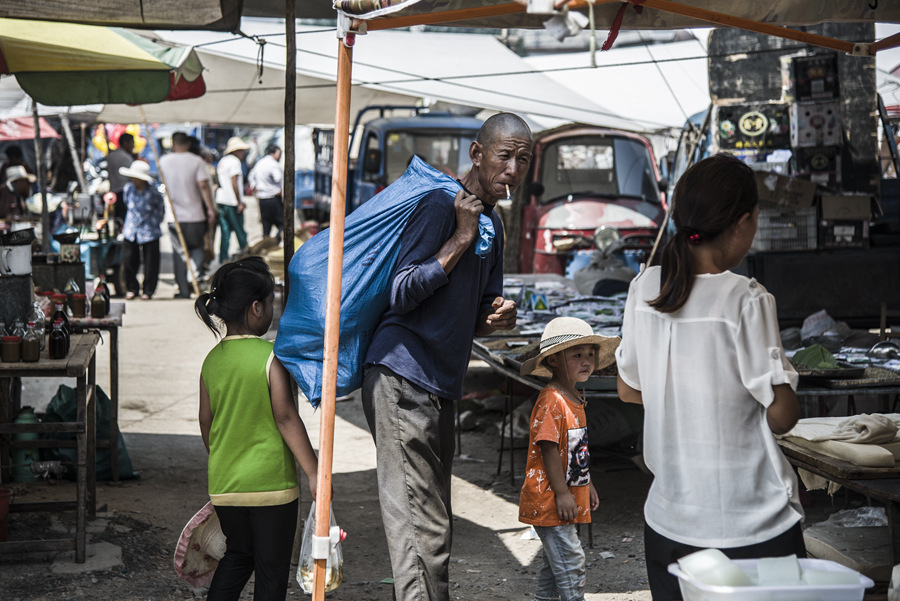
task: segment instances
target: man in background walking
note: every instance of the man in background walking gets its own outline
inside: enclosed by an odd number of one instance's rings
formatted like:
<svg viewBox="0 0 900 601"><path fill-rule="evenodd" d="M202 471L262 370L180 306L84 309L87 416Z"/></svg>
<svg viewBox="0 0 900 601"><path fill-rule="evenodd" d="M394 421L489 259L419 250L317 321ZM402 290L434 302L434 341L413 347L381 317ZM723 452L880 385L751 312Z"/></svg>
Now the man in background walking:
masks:
<svg viewBox="0 0 900 601"><path fill-rule="evenodd" d="M190 298L192 288L188 280L186 260L191 260L195 275L199 278L199 269L203 263L204 255L204 234L207 228L212 226L217 218L216 206L213 201L210 181L205 162L201 157L189 152L190 140L184 132L175 132L172 137L172 152L162 157L159 164L174 210L174 216L181 228L186 249L182 249L175 223L169 223L169 230L173 248L174 274L179 290L175 298Z"/></svg>
<svg viewBox="0 0 900 601"><path fill-rule="evenodd" d="M282 151L278 146L269 145L266 150L266 155L259 160L249 174L249 181L258 200L262 225L262 233L264 237L269 236L273 226L277 229L275 237L276 243L280 243L284 225L283 192L283 167L280 162Z"/></svg>
<svg viewBox="0 0 900 601"><path fill-rule="evenodd" d="M124 200L123 192L125 185L130 182L130 178L121 174L120 170L130 168L135 159L134 152L134 139L131 133L122 133L119 138L117 148L109 152L107 156L107 168L110 190L116 194L116 202L114 206L114 216L123 223L127 210Z"/></svg>

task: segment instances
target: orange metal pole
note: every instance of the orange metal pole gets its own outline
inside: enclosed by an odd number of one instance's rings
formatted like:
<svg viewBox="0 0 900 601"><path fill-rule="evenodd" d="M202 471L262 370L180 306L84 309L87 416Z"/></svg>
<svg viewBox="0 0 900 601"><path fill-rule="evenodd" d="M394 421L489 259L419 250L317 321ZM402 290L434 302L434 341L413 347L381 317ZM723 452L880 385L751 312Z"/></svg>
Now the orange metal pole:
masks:
<svg viewBox="0 0 900 601"><path fill-rule="evenodd" d="M900 46L900 33L885 38L870 45L870 51L873 55L879 51L882 50L894 48Z"/></svg>
<svg viewBox="0 0 900 601"><path fill-rule="evenodd" d="M721 25L738 28L801 42L847 53L851 53L855 44L854 43L798 31L779 26L771 25L695 7L689 6L668 0L644 0L640 5ZM625 0L629 3L634 4L634 0Z"/></svg>
<svg viewBox="0 0 900 601"><path fill-rule="evenodd" d="M337 78L336 118L335 122L329 241L329 255L327 275L326 304L321 411L315 525L315 536L327 537L329 533L329 521L331 496L336 388L340 318L340 310L348 159L352 54L353 34L348 34L347 44L339 40ZM324 601L324 593L326 560L320 559L315 561L313 592L313 601Z"/></svg>

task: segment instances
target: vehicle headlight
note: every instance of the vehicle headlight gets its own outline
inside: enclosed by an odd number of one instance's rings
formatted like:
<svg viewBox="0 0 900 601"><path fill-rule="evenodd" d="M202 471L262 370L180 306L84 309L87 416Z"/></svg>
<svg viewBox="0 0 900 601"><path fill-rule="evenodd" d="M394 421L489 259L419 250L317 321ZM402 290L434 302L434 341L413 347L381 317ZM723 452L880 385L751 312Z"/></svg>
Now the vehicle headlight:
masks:
<svg viewBox="0 0 900 601"><path fill-rule="evenodd" d="M600 226L594 231L593 240L595 248L601 251L604 251L615 243L619 241L621 237L617 229L609 226Z"/></svg>

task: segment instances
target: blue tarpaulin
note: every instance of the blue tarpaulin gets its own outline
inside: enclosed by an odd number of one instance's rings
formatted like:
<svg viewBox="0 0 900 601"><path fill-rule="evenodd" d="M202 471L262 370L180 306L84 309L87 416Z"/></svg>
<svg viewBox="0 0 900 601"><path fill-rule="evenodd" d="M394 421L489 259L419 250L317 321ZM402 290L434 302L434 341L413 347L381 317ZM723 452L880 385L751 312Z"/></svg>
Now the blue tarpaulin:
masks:
<svg viewBox="0 0 900 601"><path fill-rule="evenodd" d="M345 396L362 385L362 366L369 343L389 303L391 281L400 247L400 238L407 221L422 197L435 190L444 190L453 196L462 188L457 181L415 157L402 177L350 214L346 219L341 292L339 349L336 394ZM287 306L279 324L274 353L291 374L314 407L321 400L329 234L324 230L303 244L291 260L288 271L290 290ZM484 222L490 225L490 219L482 217L478 247L490 246L494 230L485 231Z"/></svg>

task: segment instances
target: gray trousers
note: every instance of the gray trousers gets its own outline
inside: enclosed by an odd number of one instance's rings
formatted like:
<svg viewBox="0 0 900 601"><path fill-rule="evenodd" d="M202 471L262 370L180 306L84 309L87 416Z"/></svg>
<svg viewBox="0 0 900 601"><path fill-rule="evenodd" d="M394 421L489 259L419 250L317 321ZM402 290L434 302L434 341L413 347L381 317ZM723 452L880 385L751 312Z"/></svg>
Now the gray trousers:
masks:
<svg viewBox="0 0 900 601"><path fill-rule="evenodd" d="M362 391L362 399L366 418L376 444L378 485L381 510L392 566L396 601L449 601L449 563L452 539L451 472L455 447L453 402L429 393L382 366L366 368Z"/></svg>
<svg viewBox="0 0 900 601"><path fill-rule="evenodd" d="M187 247L187 255L191 261L194 273L199 279L200 275L199 271L204 261L204 237L207 227L207 222L188 222L180 223L181 230ZM169 223L169 229L173 252L173 269L177 285L179 289L178 297L189 298L193 288L188 273L185 257L185 253L181 246L174 223Z"/></svg>

